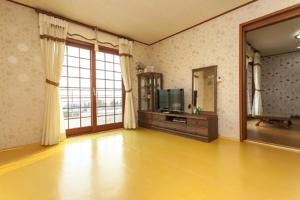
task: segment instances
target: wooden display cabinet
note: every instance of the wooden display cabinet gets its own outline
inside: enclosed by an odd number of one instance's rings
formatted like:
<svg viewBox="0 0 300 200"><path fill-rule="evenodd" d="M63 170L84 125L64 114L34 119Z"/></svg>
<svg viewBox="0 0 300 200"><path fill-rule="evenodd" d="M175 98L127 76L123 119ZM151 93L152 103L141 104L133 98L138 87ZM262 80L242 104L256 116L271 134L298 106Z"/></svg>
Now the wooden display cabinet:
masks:
<svg viewBox="0 0 300 200"><path fill-rule="evenodd" d="M145 72L147 73L142 73L137 75L138 77L138 88L139 110L142 111L157 111L158 107L157 96L158 92L157 91L161 89L162 89L163 79L162 75L161 73L149 72Z"/></svg>

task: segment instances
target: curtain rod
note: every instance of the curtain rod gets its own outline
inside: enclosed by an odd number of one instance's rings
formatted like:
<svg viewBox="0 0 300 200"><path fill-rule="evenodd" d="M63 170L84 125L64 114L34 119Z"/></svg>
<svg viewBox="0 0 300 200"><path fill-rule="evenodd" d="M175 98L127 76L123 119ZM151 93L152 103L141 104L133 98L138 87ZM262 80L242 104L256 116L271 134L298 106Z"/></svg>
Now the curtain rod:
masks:
<svg viewBox="0 0 300 200"><path fill-rule="evenodd" d="M25 7L30 8L34 10L38 13L40 13L52 16L69 22L79 25L89 28L93 30L97 29L99 31L108 34L121 38L124 38L129 40L132 41L138 42L145 45L149 45L145 43L125 36L114 33L100 28L96 26L94 26L81 22L65 17L54 13L31 6L25 4L12 0L6 0L6 1L20 5Z"/></svg>

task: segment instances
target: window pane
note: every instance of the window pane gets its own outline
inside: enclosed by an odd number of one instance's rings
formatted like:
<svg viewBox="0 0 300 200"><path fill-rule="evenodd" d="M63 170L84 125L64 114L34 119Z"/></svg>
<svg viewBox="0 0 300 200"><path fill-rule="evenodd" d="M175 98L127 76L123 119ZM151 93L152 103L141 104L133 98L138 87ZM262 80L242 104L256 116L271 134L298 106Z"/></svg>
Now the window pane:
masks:
<svg viewBox="0 0 300 200"><path fill-rule="evenodd" d="M82 108L85 107L83 108L90 107L91 107L91 99L89 98L81 98L81 106Z"/></svg>
<svg viewBox="0 0 300 200"><path fill-rule="evenodd" d="M85 68L90 69L90 60L82 59L80 59L80 66L81 68Z"/></svg>
<svg viewBox="0 0 300 200"><path fill-rule="evenodd" d="M69 109L69 117L72 118L76 118L80 117L80 109L78 108L74 109Z"/></svg>
<svg viewBox="0 0 300 200"><path fill-rule="evenodd" d="M106 63L105 68L105 70L112 71L114 70L113 63Z"/></svg>
<svg viewBox="0 0 300 200"><path fill-rule="evenodd" d="M64 119L68 119L69 116L68 109L63 109L63 113Z"/></svg>
<svg viewBox="0 0 300 200"><path fill-rule="evenodd" d="M114 90L112 89L107 89L106 92L106 97L114 97Z"/></svg>
<svg viewBox="0 0 300 200"><path fill-rule="evenodd" d="M86 117L88 118L82 118L81 121L82 124L80 125L83 127L91 126L91 117Z"/></svg>
<svg viewBox="0 0 300 200"><path fill-rule="evenodd" d="M91 84L91 83L90 79L81 79L81 87L85 88L89 88Z"/></svg>
<svg viewBox="0 0 300 200"><path fill-rule="evenodd" d="M106 102L105 105L108 106L114 106L114 99L112 98L106 98Z"/></svg>
<svg viewBox="0 0 300 200"><path fill-rule="evenodd" d="M120 61L119 56L115 55L114 56L114 63L120 63Z"/></svg>
<svg viewBox="0 0 300 200"><path fill-rule="evenodd" d="M105 79L105 71L100 70L96 70L96 78L99 79Z"/></svg>
<svg viewBox="0 0 300 200"><path fill-rule="evenodd" d="M114 115L110 115L112 116L106 116L106 124L109 124L114 123Z"/></svg>
<svg viewBox="0 0 300 200"><path fill-rule="evenodd" d="M104 62L100 61L96 61L96 69L98 69L105 70L105 66Z"/></svg>
<svg viewBox="0 0 300 200"><path fill-rule="evenodd" d="M89 97L91 96L91 92L90 89L81 89L81 98L86 98L91 99Z"/></svg>
<svg viewBox="0 0 300 200"><path fill-rule="evenodd" d="M68 101L61 101L62 110L63 109L68 109Z"/></svg>
<svg viewBox="0 0 300 200"><path fill-rule="evenodd" d="M79 57L79 48L70 46L68 46L67 49L67 54L70 56L74 56Z"/></svg>
<svg viewBox="0 0 300 200"><path fill-rule="evenodd" d="M97 89L96 92L97 92L96 96L99 97L105 97L105 89Z"/></svg>
<svg viewBox="0 0 300 200"><path fill-rule="evenodd" d="M114 79L117 80L122 80L121 73L114 73Z"/></svg>
<svg viewBox="0 0 300 200"><path fill-rule="evenodd" d="M80 77L86 78L90 78L90 71L91 73L90 69L82 69L81 67L80 72Z"/></svg>
<svg viewBox="0 0 300 200"><path fill-rule="evenodd" d="M80 119L70 119L69 122L69 129L74 128L79 128L80 126Z"/></svg>
<svg viewBox="0 0 300 200"><path fill-rule="evenodd" d="M100 125L104 125L105 123L105 116L99 116L101 117L97 117L97 124Z"/></svg>
<svg viewBox="0 0 300 200"><path fill-rule="evenodd" d="M69 88L68 91L68 96L71 100L71 98L75 98L79 99L80 95L80 90L76 88Z"/></svg>
<svg viewBox="0 0 300 200"><path fill-rule="evenodd" d="M112 79L114 79L113 72L106 71L106 79L114 80Z"/></svg>
<svg viewBox="0 0 300 200"><path fill-rule="evenodd" d="M79 58L69 57L68 58L68 66L79 67Z"/></svg>
<svg viewBox="0 0 300 200"><path fill-rule="evenodd" d="M123 122L122 121L122 115L115 115L115 123Z"/></svg>
<svg viewBox="0 0 300 200"><path fill-rule="evenodd" d="M98 98L97 101L97 107L105 106L105 98Z"/></svg>
<svg viewBox="0 0 300 200"><path fill-rule="evenodd" d="M69 67L68 68L68 76L71 77L79 77L79 68Z"/></svg>
<svg viewBox="0 0 300 200"><path fill-rule="evenodd" d="M122 82L120 81L115 81L115 88L117 89L121 89L122 87Z"/></svg>
<svg viewBox="0 0 300 200"><path fill-rule="evenodd" d="M68 87L77 87L78 89L79 85L79 78L68 78Z"/></svg>
<svg viewBox="0 0 300 200"><path fill-rule="evenodd" d="M76 98L72 98L70 99L69 97L69 104L68 104L70 109L75 108L80 108L80 103L79 98L74 99Z"/></svg>
<svg viewBox="0 0 300 200"><path fill-rule="evenodd" d="M115 64L114 67L115 67L114 71L119 72L121 72L121 69L119 64Z"/></svg>
<svg viewBox="0 0 300 200"><path fill-rule="evenodd" d="M101 107L97 108L97 116L104 116L105 114L105 107Z"/></svg>
<svg viewBox="0 0 300 200"><path fill-rule="evenodd" d="M96 82L96 87L99 88L105 88L105 80L101 80L97 79Z"/></svg>
<svg viewBox="0 0 300 200"><path fill-rule="evenodd" d="M113 55L111 54L106 53L105 56L105 61L109 62L113 62Z"/></svg>
<svg viewBox="0 0 300 200"><path fill-rule="evenodd" d="M100 52L96 52L96 60L100 60L104 61L104 53Z"/></svg>
<svg viewBox="0 0 300 200"><path fill-rule="evenodd" d="M80 49L80 57L83 58L90 59L90 51L86 49Z"/></svg>
<svg viewBox="0 0 300 200"><path fill-rule="evenodd" d="M115 108L115 114L122 114L122 107L120 106L116 107Z"/></svg>
<svg viewBox="0 0 300 200"><path fill-rule="evenodd" d="M106 107L106 115L113 115L114 113L114 107Z"/></svg>
<svg viewBox="0 0 300 200"><path fill-rule="evenodd" d="M115 105L118 106L122 106L122 98L115 98Z"/></svg>
<svg viewBox="0 0 300 200"><path fill-rule="evenodd" d="M122 97L122 91L120 90L115 90L115 97Z"/></svg>
<svg viewBox="0 0 300 200"><path fill-rule="evenodd" d="M90 117L91 115L91 108L81 108L81 117Z"/></svg>
<svg viewBox="0 0 300 200"><path fill-rule="evenodd" d="M114 85L113 81L109 80L106 80L105 82L106 86L105 84L106 88L113 88L114 86Z"/></svg>

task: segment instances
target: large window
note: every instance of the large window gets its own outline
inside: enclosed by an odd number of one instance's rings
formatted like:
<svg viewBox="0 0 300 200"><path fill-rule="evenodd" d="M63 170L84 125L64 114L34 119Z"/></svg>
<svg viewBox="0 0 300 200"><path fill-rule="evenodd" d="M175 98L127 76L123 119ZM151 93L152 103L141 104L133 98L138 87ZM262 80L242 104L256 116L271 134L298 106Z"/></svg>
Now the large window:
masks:
<svg viewBox="0 0 300 200"><path fill-rule="evenodd" d="M68 134L72 134L104 130L110 128L114 128L121 127L123 115L123 89L118 51L109 51L93 52L93 46L70 43L67 43L65 50L65 55L62 73L60 83L60 90L65 126Z"/></svg>

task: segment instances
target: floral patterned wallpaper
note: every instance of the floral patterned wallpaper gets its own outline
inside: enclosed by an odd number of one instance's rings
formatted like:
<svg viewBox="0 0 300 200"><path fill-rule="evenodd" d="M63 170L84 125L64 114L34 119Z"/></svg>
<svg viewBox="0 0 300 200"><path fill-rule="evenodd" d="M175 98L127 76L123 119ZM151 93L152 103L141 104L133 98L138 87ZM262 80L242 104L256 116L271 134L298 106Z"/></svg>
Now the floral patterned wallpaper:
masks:
<svg viewBox="0 0 300 200"><path fill-rule="evenodd" d="M154 65L158 71L164 73L164 84L165 88L185 88L185 110L188 111L187 105L191 103L192 79L192 69L202 67L214 65L218 65L218 76L222 77L223 81L218 83L218 107L219 129L219 134L228 137L239 138L239 24L243 23L248 21L284 8L299 3L299 0L260 0L215 19L163 41L151 46L151 55L150 59L151 65Z"/></svg>
<svg viewBox="0 0 300 200"><path fill-rule="evenodd" d="M44 83L45 78L44 71L41 64L41 56L39 40L38 25L38 19L35 11L4 1L0 1L0 149L15 146L39 142L41 135L44 100Z"/></svg>
<svg viewBox="0 0 300 200"><path fill-rule="evenodd" d="M262 93L263 107L264 113L269 114L279 114L296 115L300 116L300 51L292 53L284 54L274 56L262 57Z"/></svg>

